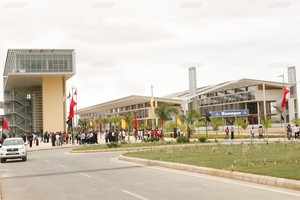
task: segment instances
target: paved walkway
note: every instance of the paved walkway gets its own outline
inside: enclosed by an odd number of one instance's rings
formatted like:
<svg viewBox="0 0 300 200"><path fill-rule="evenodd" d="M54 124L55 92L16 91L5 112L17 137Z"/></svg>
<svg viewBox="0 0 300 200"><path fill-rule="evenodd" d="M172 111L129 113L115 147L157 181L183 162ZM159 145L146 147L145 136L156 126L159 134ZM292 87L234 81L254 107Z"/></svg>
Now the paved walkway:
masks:
<svg viewBox="0 0 300 200"><path fill-rule="evenodd" d="M80 146L75 140L75 144L64 144L61 146L57 146L53 147L51 141L48 142L50 143L39 142L39 145L33 144L34 145L30 148L28 144L27 149L29 151L45 150L49 149L66 148L71 148L75 147ZM222 144L242 144L240 143L250 144L252 140L248 139L237 139L233 140L217 139L218 142ZM284 138L271 138L267 141L270 143L288 141ZM261 144L266 143L266 140L260 139L254 139L253 143L257 144ZM99 137L98 142L100 144L105 144L105 141L103 137L100 139ZM130 139L131 143L133 143L138 142L136 143L142 142L139 140L135 141L134 137L131 137ZM165 138L165 141L175 141L175 139L173 138ZM289 141L299 142L300 142L300 140L297 140L293 139ZM196 137L195 139L191 139L191 142L196 141L197 141ZM213 139L211 139L208 141L215 142L215 140ZM126 136L126 140L127 142L127 138Z"/></svg>

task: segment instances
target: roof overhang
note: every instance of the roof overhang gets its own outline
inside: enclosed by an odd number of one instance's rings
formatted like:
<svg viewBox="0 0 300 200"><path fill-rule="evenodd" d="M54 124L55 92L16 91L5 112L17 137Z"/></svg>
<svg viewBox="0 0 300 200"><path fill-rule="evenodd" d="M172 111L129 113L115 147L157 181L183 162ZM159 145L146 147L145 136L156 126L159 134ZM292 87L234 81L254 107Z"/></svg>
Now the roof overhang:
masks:
<svg viewBox="0 0 300 200"><path fill-rule="evenodd" d="M152 97L147 96L143 96L131 95L133 96L129 96L122 98L99 104L89 107L81 109L79 109L76 113L80 115L90 113L105 111L116 108L132 105L148 102L150 102L151 98ZM179 100L170 99L154 97L154 100L160 102L169 102L174 104L181 105L183 101Z"/></svg>

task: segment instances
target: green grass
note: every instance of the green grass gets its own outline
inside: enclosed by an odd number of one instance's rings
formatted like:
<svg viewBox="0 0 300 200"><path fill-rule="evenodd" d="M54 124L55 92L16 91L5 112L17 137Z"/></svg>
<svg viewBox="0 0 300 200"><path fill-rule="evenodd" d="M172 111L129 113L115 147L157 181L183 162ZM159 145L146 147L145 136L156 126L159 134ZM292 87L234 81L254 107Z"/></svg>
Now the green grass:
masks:
<svg viewBox="0 0 300 200"><path fill-rule="evenodd" d="M166 149L162 149L149 151L128 153L124 155L134 157L171 162L175 162L199 166L243 172L255 174L271 176L291 179L300 180L300 143L289 142L291 143L260 144L246 145L247 144L235 145L222 145L218 144L211 146L204 146L200 145L196 147L167 147Z"/></svg>
<svg viewBox="0 0 300 200"><path fill-rule="evenodd" d="M156 142L151 142L135 143L121 144L121 146L117 148L127 148L144 147L158 146L167 145L175 145L178 143L174 142L169 142L160 141ZM101 144L103 145L89 145L83 146L76 148L73 149L73 151L89 151L94 150L111 149L105 144Z"/></svg>

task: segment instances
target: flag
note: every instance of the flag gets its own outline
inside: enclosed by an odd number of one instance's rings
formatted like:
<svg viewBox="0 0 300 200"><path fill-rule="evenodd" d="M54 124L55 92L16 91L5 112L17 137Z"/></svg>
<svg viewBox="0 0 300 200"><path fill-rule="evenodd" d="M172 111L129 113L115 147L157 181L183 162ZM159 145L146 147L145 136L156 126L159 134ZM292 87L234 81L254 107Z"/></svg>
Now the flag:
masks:
<svg viewBox="0 0 300 200"><path fill-rule="evenodd" d="M252 121L252 126L254 123L254 116L252 115L251 117Z"/></svg>
<svg viewBox="0 0 300 200"><path fill-rule="evenodd" d="M74 117L74 107L76 106L76 102L74 101L73 96L70 104L70 109L68 119L70 119Z"/></svg>
<svg viewBox="0 0 300 200"><path fill-rule="evenodd" d="M176 121L177 125L181 126L182 125L181 121L179 117L177 117Z"/></svg>
<svg viewBox="0 0 300 200"><path fill-rule="evenodd" d="M212 115L210 113L206 113L206 121L211 122L210 116Z"/></svg>
<svg viewBox="0 0 300 200"><path fill-rule="evenodd" d="M153 96L150 101L150 103L152 110L152 119L155 119L156 117L155 112L154 101Z"/></svg>
<svg viewBox="0 0 300 200"><path fill-rule="evenodd" d="M134 119L134 128L137 129L137 118L135 114Z"/></svg>
<svg viewBox="0 0 300 200"><path fill-rule="evenodd" d="M4 119L6 118L2 118L2 129L5 130L9 130L9 128L6 120Z"/></svg>
<svg viewBox="0 0 300 200"><path fill-rule="evenodd" d="M164 121L163 123L163 119L160 118L160 125L163 125Z"/></svg>
<svg viewBox="0 0 300 200"><path fill-rule="evenodd" d="M66 122L69 128L72 128L72 118L71 118L66 121Z"/></svg>
<svg viewBox="0 0 300 200"><path fill-rule="evenodd" d="M67 98L68 100L71 96L70 91L69 94Z"/></svg>
<svg viewBox="0 0 300 200"><path fill-rule="evenodd" d="M286 96L289 92L289 91L284 85L284 89L283 87L284 94L282 95L284 95L282 101L282 108L284 108L286 103Z"/></svg>
<svg viewBox="0 0 300 200"><path fill-rule="evenodd" d="M126 129L126 121L123 119L121 119L121 127L122 129Z"/></svg>

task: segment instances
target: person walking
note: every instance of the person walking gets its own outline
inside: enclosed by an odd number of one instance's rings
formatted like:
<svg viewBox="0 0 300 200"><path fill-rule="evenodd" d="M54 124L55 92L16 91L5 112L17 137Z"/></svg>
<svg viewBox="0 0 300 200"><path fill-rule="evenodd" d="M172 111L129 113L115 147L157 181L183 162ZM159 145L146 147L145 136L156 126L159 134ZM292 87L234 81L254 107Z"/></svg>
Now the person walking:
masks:
<svg viewBox="0 0 300 200"><path fill-rule="evenodd" d="M263 139L263 127L260 125L258 129L259 137L259 139Z"/></svg>
<svg viewBox="0 0 300 200"><path fill-rule="evenodd" d="M232 126L231 129L231 140L234 140L234 130Z"/></svg>
<svg viewBox="0 0 300 200"><path fill-rule="evenodd" d="M294 130L295 134L295 139L299 139L299 134L300 130L298 125L297 124Z"/></svg>
<svg viewBox="0 0 300 200"><path fill-rule="evenodd" d="M254 139L254 137L255 131L253 125L251 131L250 129L250 133L251 141L255 140Z"/></svg>

